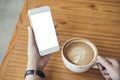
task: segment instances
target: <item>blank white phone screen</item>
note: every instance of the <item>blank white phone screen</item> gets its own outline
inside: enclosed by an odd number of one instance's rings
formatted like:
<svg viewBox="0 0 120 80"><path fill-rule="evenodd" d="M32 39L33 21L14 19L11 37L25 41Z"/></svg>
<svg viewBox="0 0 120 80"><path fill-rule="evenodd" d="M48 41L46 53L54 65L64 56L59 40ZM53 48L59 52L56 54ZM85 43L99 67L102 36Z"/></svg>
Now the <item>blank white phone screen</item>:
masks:
<svg viewBox="0 0 120 80"><path fill-rule="evenodd" d="M53 21L52 16L50 11L48 11L46 12L39 13L37 14L31 15L31 19L32 25L34 32L36 41L39 51L47 50L48 49L58 46L58 42L55 30Z"/></svg>

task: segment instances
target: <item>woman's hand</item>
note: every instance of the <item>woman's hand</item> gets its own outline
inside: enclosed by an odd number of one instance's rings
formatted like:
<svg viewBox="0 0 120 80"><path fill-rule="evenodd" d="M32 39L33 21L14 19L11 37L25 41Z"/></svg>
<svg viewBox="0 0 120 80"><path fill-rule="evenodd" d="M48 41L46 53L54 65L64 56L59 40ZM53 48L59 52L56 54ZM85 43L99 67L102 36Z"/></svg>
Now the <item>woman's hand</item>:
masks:
<svg viewBox="0 0 120 80"><path fill-rule="evenodd" d="M98 56L98 62L97 60L98 66L98 67L100 70L103 76L106 80L120 80L120 66L117 60L109 58L104 58L100 56Z"/></svg>
<svg viewBox="0 0 120 80"><path fill-rule="evenodd" d="M28 61L27 70L34 69L35 70L36 69L43 70L43 69L47 63L49 59L50 55L42 56L40 56L38 49L36 44L34 35L33 31L31 27L28 27ZM44 46L43 44L42 46Z"/></svg>

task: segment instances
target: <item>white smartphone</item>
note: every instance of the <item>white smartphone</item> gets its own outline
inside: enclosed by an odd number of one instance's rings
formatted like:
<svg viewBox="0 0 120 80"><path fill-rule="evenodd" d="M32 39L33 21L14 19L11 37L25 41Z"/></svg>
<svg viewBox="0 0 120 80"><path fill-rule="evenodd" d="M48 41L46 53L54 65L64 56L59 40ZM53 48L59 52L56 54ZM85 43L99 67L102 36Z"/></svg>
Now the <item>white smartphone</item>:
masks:
<svg viewBox="0 0 120 80"><path fill-rule="evenodd" d="M34 33L36 42L40 55L42 56L55 52L59 50L59 45L55 29L55 26L53 20L51 11L49 6L44 6L42 7L37 8L29 10L28 9L28 14L31 26L32 26Z"/></svg>

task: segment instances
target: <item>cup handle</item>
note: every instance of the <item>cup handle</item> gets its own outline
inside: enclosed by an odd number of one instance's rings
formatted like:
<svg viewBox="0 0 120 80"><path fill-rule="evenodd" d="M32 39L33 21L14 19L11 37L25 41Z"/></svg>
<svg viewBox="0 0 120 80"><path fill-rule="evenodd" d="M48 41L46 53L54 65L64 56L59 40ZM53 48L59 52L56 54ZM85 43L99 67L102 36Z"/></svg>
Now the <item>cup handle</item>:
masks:
<svg viewBox="0 0 120 80"><path fill-rule="evenodd" d="M96 62L93 64L92 68L98 69L97 63L98 63L96 59Z"/></svg>
<svg viewBox="0 0 120 80"><path fill-rule="evenodd" d="M97 62L93 64L95 65L92 66L92 68L98 69Z"/></svg>

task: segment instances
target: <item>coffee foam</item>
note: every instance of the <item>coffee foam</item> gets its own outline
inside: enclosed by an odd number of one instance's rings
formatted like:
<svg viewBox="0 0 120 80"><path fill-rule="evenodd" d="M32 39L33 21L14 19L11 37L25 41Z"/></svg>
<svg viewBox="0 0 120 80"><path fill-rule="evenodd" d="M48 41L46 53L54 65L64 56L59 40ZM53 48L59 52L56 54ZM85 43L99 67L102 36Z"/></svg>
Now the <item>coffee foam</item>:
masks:
<svg viewBox="0 0 120 80"><path fill-rule="evenodd" d="M72 63L77 65L81 65L82 66L90 64L94 57L94 52L92 48L87 44L82 42L72 42L74 43L70 43L69 46L68 45L65 51L65 55L68 60Z"/></svg>

